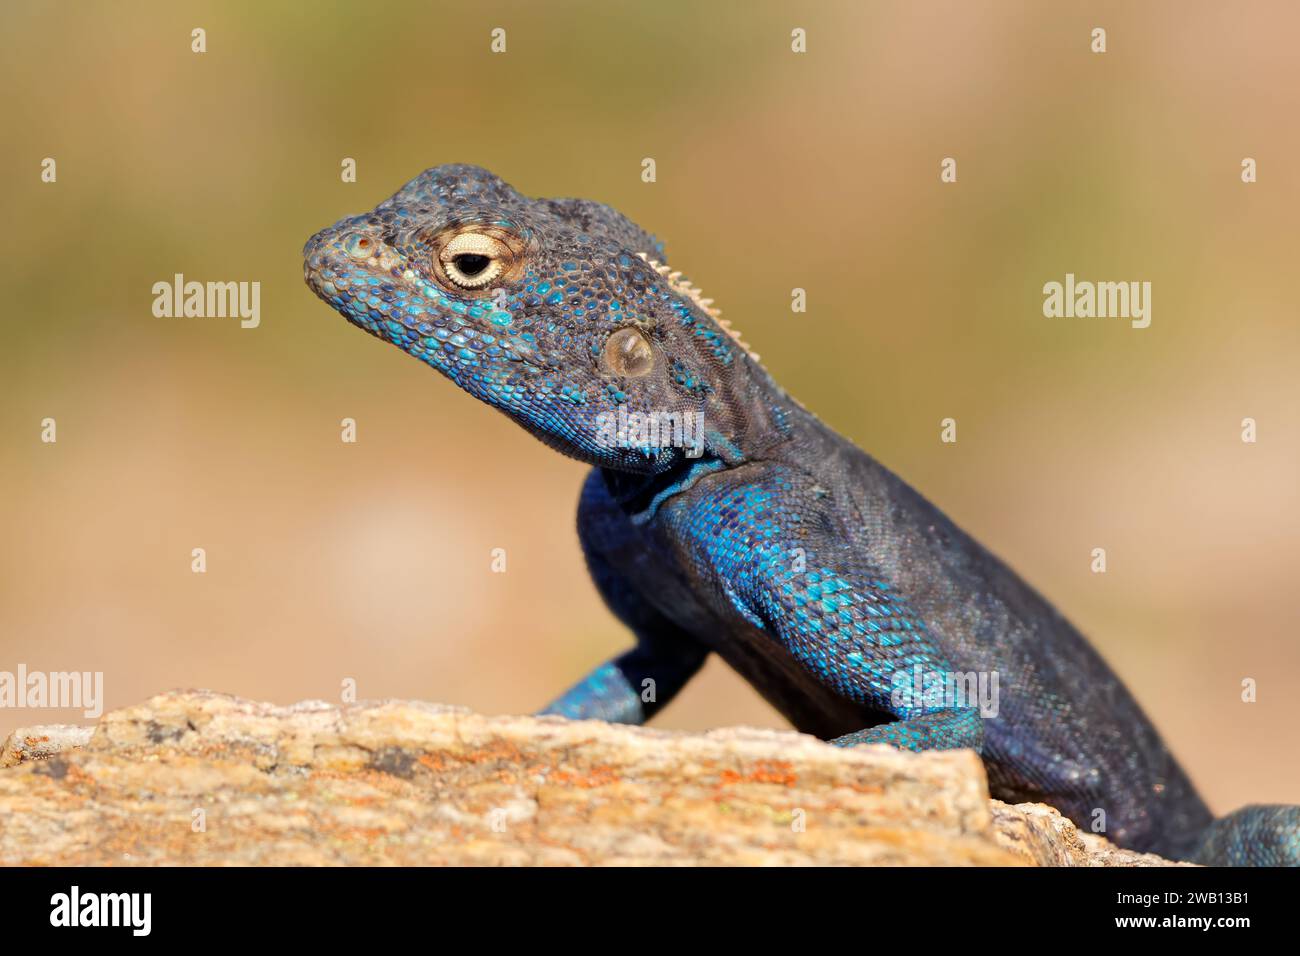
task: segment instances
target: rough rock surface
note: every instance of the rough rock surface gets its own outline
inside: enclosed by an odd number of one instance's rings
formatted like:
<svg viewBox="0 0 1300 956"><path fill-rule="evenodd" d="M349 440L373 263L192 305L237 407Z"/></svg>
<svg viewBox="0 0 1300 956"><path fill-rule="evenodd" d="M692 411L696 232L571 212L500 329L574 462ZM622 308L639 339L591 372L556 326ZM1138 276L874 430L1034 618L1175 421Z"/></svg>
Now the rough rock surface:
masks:
<svg viewBox="0 0 1300 956"><path fill-rule="evenodd" d="M1113 848L1041 805L1010 806L989 800L982 765L971 751L912 754L881 747L838 749L797 733L733 728L695 735L534 717L491 717L441 705L388 701L338 707L314 700L283 708L208 692L174 692L104 716L92 733L72 726L24 728L9 737L0 760L0 864L544 864L1157 865L1166 861Z"/></svg>

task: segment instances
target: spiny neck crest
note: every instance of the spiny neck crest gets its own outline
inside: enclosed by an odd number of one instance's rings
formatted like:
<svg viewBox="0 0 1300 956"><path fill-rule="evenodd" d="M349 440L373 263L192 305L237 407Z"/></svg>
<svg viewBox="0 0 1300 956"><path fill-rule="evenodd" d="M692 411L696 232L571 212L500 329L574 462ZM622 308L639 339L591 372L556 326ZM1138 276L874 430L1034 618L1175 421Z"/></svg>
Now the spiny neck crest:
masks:
<svg viewBox="0 0 1300 956"><path fill-rule="evenodd" d="M760 358L743 340L737 330L733 329L729 322L721 317L721 310L715 307L712 299L703 297L702 290L685 279L680 271L675 271L644 253L638 253L639 257L649 265L666 280L673 291L688 298L718 324L756 363Z"/></svg>

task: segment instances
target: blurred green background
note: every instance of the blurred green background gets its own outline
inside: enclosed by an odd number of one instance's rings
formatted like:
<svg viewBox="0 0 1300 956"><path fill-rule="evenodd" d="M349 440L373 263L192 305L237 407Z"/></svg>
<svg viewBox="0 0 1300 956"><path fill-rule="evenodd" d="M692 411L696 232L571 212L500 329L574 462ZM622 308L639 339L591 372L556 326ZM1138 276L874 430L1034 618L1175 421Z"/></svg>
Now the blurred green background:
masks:
<svg viewBox="0 0 1300 956"><path fill-rule="evenodd" d="M110 708L174 686L202 686L272 701L337 697L344 678L356 678L361 696L423 698L507 713L533 709L629 641L588 584L572 526L582 471L423 367L347 325L303 286L299 250L312 231L376 204L425 167L453 161L485 164L528 195L591 197L614 205L666 241L671 261L707 289L793 395L919 488L1059 604L1127 679L1219 812L1249 800L1300 801L1294 730L1300 724L1297 247L1300 63L1294 47L1300 15L1291 3L886 3L392 4L154 3L5 4L1 19L4 339L0 417L0 669L103 670ZM1121 320L1045 320L1041 286L1069 272L1088 279L1152 281L1153 325L1140 332ZM235 319L155 319L151 286L180 272L190 279L262 282L262 327L243 331ZM716 660L655 723L664 728L783 722ZM75 711L0 711L0 734L24 723L82 719ZM940 444L939 420L958 419L959 443ZM1109 53L1089 52L1091 27L1107 28ZM1107 548L1110 572L1090 573L1091 548ZM958 183L939 183L942 157L958 159ZM339 442L342 417L359 421L359 443ZM808 313L790 313L791 288L808 289ZM1239 181L1244 156L1259 160L1259 183ZM1258 444L1240 442L1243 417L1258 419ZM507 29L507 53L489 52L491 28ZM808 53L790 52L791 28L807 29ZM58 420L58 444L40 443L44 417ZM339 181L344 156L358 160L358 183ZM208 573L190 573L193 547L207 549ZM190 53L192 28L206 28L208 53ZM45 156L58 160L57 184L39 181ZM1258 703L1240 702L1242 679L1258 680ZM495 547L508 550L508 573L489 572ZM640 161L656 158L658 182L640 182Z"/></svg>

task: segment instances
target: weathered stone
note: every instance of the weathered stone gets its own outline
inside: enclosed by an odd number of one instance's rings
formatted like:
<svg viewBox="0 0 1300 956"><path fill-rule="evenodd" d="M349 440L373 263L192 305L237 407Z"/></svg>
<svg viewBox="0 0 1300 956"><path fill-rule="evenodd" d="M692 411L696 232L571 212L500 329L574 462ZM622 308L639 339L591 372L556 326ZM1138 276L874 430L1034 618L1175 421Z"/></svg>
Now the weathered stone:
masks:
<svg viewBox="0 0 1300 956"><path fill-rule="evenodd" d="M20 728L8 736L0 753L0 768L10 767L26 761L44 758L56 753L84 746L90 738L95 728L75 725L45 725L37 727Z"/></svg>
<svg viewBox="0 0 1300 956"><path fill-rule="evenodd" d="M6 742L0 779L0 864L601 864L1122 865L1141 855L1083 842L1073 826L1047 807L991 803L977 755L964 751L912 754L881 747L833 748L800 733L735 728L692 734L532 717L490 717L447 706L391 701L337 707L313 700L282 708L207 692L176 692L104 716L88 741L81 728L27 728Z"/></svg>

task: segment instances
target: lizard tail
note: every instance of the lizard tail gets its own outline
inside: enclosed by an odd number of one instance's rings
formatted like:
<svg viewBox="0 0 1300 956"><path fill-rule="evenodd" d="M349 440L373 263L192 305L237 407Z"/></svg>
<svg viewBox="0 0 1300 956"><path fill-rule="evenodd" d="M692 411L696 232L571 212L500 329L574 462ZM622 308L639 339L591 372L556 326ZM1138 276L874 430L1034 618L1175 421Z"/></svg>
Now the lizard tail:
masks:
<svg viewBox="0 0 1300 956"><path fill-rule="evenodd" d="M1193 856L1194 862L1215 866L1300 866L1300 805L1249 805L1214 821L1203 833Z"/></svg>

